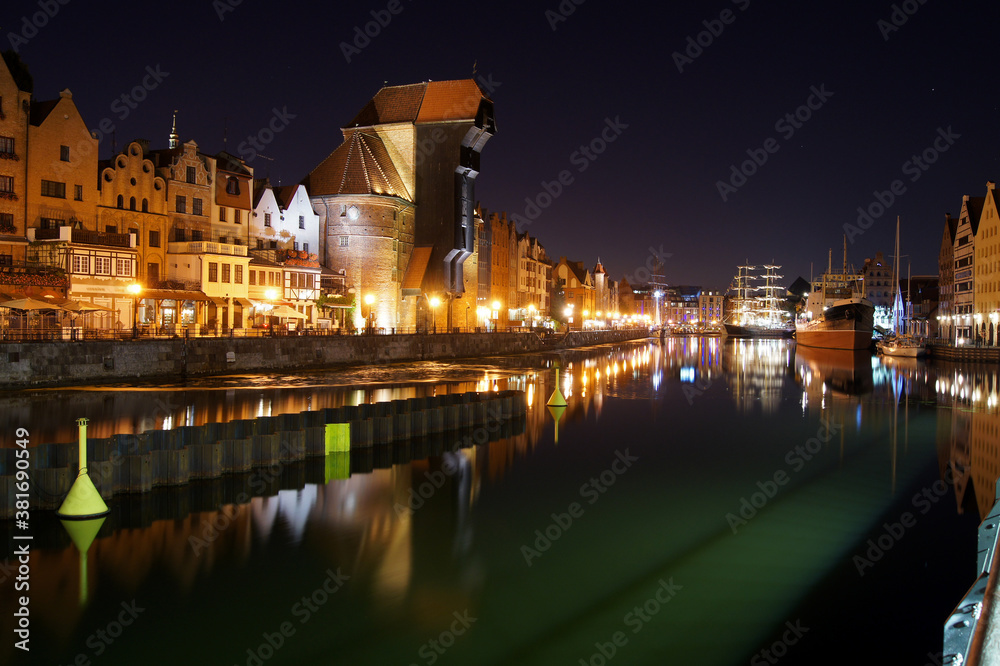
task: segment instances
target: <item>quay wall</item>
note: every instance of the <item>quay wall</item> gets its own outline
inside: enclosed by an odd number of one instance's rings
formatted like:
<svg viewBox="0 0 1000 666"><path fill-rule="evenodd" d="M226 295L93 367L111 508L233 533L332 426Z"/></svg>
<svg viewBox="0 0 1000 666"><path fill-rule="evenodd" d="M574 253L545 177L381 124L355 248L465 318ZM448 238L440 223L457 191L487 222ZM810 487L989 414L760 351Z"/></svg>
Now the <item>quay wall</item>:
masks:
<svg viewBox="0 0 1000 666"><path fill-rule="evenodd" d="M331 336L285 336L261 338L185 338L115 341L71 341L10 343L0 344L0 390L133 380L174 379L197 376L314 369L353 365L370 365L409 361L452 359L523 353L593 345L645 338L649 334L643 330L577 332L545 338L532 333L459 333L455 334Z"/></svg>

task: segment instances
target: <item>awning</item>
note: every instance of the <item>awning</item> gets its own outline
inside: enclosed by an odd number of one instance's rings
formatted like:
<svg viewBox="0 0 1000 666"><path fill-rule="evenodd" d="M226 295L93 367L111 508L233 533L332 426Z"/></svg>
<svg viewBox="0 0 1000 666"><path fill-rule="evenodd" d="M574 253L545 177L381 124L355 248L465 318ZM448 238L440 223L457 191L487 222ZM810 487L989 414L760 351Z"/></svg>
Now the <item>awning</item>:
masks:
<svg viewBox="0 0 1000 666"><path fill-rule="evenodd" d="M207 297L207 300L213 303L217 306L224 307L228 307L228 302L226 298L212 297Z"/></svg>
<svg viewBox="0 0 1000 666"><path fill-rule="evenodd" d="M280 318L291 318L306 319L306 315L303 314L287 306L280 306L275 308L269 314L272 316Z"/></svg>
<svg viewBox="0 0 1000 666"><path fill-rule="evenodd" d="M402 282L402 291L403 295L420 295L425 274L433 248L430 246L422 246L413 248Z"/></svg>
<svg viewBox="0 0 1000 666"><path fill-rule="evenodd" d="M145 289L139 295L140 300L147 300L145 299L160 301L164 300L185 301L205 301L209 299L202 291L186 290Z"/></svg>
<svg viewBox="0 0 1000 666"><path fill-rule="evenodd" d="M249 308L254 307L250 300L241 298L233 298L234 304L238 304L245 308Z"/></svg>

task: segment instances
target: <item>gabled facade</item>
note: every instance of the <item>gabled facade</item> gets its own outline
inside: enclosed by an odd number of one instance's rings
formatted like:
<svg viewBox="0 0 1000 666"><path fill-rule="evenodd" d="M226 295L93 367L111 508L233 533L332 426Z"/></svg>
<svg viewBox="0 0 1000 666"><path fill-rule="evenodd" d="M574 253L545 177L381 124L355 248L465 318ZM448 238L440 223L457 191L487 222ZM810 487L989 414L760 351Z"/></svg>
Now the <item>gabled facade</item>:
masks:
<svg viewBox="0 0 1000 666"><path fill-rule="evenodd" d="M555 266L552 273L553 289L562 291L564 306L570 313L554 313L557 317L561 315L569 324L573 328L581 328L585 317L589 317L591 313L596 313L596 293L593 282L593 278L589 270L585 269L582 262L571 262L562 256Z"/></svg>
<svg viewBox="0 0 1000 666"><path fill-rule="evenodd" d="M19 277L14 277L14 267L23 268L26 243L26 218L27 146L30 103L30 90L22 90L4 60L0 57L0 270L3 274L0 278L0 291L16 291L7 287L8 283L21 281ZM25 82L23 87L31 87Z"/></svg>
<svg viewBox="0 0 1000 666"><path fill-rule="evenodd" d="M207 241L212 239L212 230L213 191L216 167L214 158L200 153L196 142L189 141L177 147L149 152L149 157L154 165L156 173L167 185L166 212L169 218L169 242Z"/></svg>
<svg viewBox="0 0 1000 666"><path fill-rule="evenodd" d="M249 229L251 247L258 249L275 249L301 251L319 256L319 217L314 211L306 189L303 185L289 186L273 188L267 180L254 180L254 208Z"/></svg>
<svg viewBox="0 0 1000 666"><path fill-rule="evenodd" d="M946 214L938 261L938 268L939 300L937 313L935 319L937 323L937 336L949 340L955 340L955 323L952 318L954 314L954 273L955 269L954 250L958 219Z"/></svg>
<svg viewBox="0 0 1000 666"><path fill-rule="evenodd" d="M964 195L956 231L954 250L955 269L954 276L954 313L953 318L957 340L967 344L973 337L974 292L975 274L975 244L985 199L981 197L972 197Z"/></svg>
<svg viewBox="0 0 1000 666"><path fill-rule="evenodd" d="M253 173L251 168L242 160L223 151L209 161L215 165L215 172L211 216L211 240L238 245L248 245L251 232L253 203Z"/></svg>
<svg viewBox="0 0 1000 666"><path fill-rule="evenodd" d="M106 233L135 234L137 255L136 278L147 288L157 288L165 277L166 253L168 239L167 192L166 183L162 177L155 174L154 163L145 156L145 143L136 141L129 144L123 152L104 163L98 179L99 201L97 209L98 229Z"/></svg>
<svg viewBox="0 0 1000 666"><path fill-rule="evenodd" d="M975 242L974 278L974 292L973 337L991 345L997 344L997 328L1000 321L1000 236L1000 207L994 181L988 182Z"/></svg>
<svg viewBox="0 0 1000 666"><path fill-rule="evenodd" d="M38 229L53 229L67 225L79 229L98 231L96 215L97 204L98 142L92 136L73 101L70 90L63 90L58 99L32 103L28 130L27 187L27 227Z"/></svg>

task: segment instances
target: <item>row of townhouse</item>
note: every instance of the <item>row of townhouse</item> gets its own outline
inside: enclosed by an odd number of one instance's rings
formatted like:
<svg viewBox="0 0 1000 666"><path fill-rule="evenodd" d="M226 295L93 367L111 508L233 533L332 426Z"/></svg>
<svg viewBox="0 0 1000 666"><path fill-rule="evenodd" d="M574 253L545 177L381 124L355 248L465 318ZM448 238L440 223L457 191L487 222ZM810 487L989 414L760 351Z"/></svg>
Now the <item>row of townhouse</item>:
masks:
<svg viewBox="0 0 1000 666"><path fill-rule="evenodd" d="M93 317L94 325L109 328L131 328L134 324L216 330L239 329L274 321L273 311L284 313L283 321L315 325L320 317L314 303L320 294L319 221L303 186L273 188L265 181L254 181L252 169L243 161L224 152L212 156L201 152L194 141L180 143L174 122L167 149L151 150L147 141L134 141L108 160L98 160L98 141L91 134L67 89L55 100L34 101L23 65L15 59L0 66L0 292L5 300L27 296L59 302L71 298L107 308Z"/></svg>
<svg viewBox="0 0 1000 666"><path fill-rule="evenodd" d="M963 196L958 218L946 215L939 257L937 325L939 336L958 344L983 343L994 345L1000 343L1000 240L1000 205L994 182L986 183L986 192L984 197Z"/></svg>

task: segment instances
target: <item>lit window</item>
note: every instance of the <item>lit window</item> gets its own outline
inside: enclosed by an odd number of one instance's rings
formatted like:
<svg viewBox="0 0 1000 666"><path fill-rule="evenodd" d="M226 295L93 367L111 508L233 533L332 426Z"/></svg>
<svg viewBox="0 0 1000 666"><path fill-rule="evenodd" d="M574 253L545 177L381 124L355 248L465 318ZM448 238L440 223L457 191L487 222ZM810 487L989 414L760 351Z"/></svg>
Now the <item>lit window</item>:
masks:
<svg viewBox="0 0 1000 666"><path fill-rule="evenodd" d="M88 256L75 254L73 257L73 273L80 274L90 274L90 257Z"/></svg>
<svg viewBox="0 0 1000 666"><path fill-rule="evenodd" d="M222 266L222 283L230 283L231 271L231 265L225 262Z"/></svg>
<svg viewBox="0 0 1000 666"><path fill-rule="evenodd" d="M131 277L133 272L132 269L133 263L131 259L118 258L116 261L116 274L120 277Z"/></svg>
<svg viewBox="0 0 1000 666"><path fill-rule="evenodd" d="M97 275L111 275L111 257L94 257L94 273Z"/></svg>
<svg viewBox="0 0 1000 666"><path fill-rule="evenodd" d="M235 267L234 284L243 284L243 265L236 265Z"/></svg>

